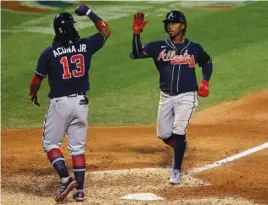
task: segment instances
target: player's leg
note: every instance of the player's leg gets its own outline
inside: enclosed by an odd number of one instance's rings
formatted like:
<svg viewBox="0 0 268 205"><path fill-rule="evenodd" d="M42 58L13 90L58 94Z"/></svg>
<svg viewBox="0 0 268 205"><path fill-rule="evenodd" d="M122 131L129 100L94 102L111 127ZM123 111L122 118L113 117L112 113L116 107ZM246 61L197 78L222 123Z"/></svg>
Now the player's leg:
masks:
<svg viewBox="0 0 268 205"><path fill-rule="evenodd" d="M60 149L65 131L68 124L69 119L68 114L69 116L68 101L64 98L55 98L50 100L50 102L47 113L45 118L43 130L43 138L42 140L44 149L50 162L57 172L61 179L61 190L57 195L55 200L58 202L63 200L77 183L70 177L66 166L64 157Z"/></svg>
<svg viewBox="0 0 268 205"><path fill-rule="evenodd" d="M84 191L84 181L86 166L85 151L85 147L87 136L88 123L87 119L88 115L88 99L83 96L79 96L74 98L72 103L74 108L73 118L67 130L68 140L68 149L72 158L73 168L75 179L78 183L77 190L73 196L76 201L84 201L86 198Z"/></svg>
<svg viewBox="0 0 268 205"><path fill-rule="evenodd" d="M174 108L175 118L174 117L173 133L173 137L175 141L174 155L172 169L173 167L173 173L174 177L169 181L174 184L175 184L179 183L180 179L179 174L180 176L181 167L186 147L186 133L188 125L198 104L197 96L195 92L189 92L178 95L176 98L176 104ZM177 179L175 176L178 175Z"/></svg>
<svg viewBox="0 0 268 205"><path fill-rule="evenodd" d="M173 122L174 118L174 114L173 107L174 101L172 97L162 92L160 94L160 99L158 108L157 125L157 136L165 142L170 138L172 134Z"/></svg>

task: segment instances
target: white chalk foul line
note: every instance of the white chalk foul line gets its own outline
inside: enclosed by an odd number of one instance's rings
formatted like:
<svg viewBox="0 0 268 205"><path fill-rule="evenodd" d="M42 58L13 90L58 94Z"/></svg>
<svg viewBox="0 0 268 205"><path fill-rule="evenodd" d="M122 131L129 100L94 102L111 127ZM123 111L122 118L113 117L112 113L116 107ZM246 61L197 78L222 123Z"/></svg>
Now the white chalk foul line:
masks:
<svg viewBox="0 0 268 205"><path fill-rule="evenodd" d="M210 164L207 165L199 168L197 168L193 170L189 173L191 175L196 174L209 169L217 167L223 164L225 164L240 158L256 152L257 152L266 148L268 148L268 142L263 144L252 148L245 151L232 156L226 158L217 162Z"/></svg>
<svg viewBox="0 0 268 205"><path fill-rule="evenodd" d="M135 173L137 171L142 171L140 170L147 171L160 171L164 169L165 168L130 168L132 169L128 169L114 170L98 171L90 172L90 174L120 174L124 175L132 173Z"/></svg>
<svg viewBox="0 0 268 205"><path fill-rule="evenodd" d="M232 156L228 157L224 159L211 164L206 165L202 167L194 169L187 174L191 175L196 174L206 170L209 169L217 167L223 164L225 164L240 158L248 155L262 150L266 148L268 148L268 142L263 144L252 148L245 151ZM127 174L134 173L134 172L142 170L147 171L159 171L165 169L169 169L172 167L168 167L164 168L137 168L127 169L115 170L97 171L90 172L90 174Z"/></svg>
<svg viewBox="0 0 268 205"><path fill-rule="evenodd" d="M225 164L240 158L248 155L262 150L266 148L268 148L268 142L261 145L252 148L245 151L232 156L226 158L217 162L198 168L194 169L187 174L190 176L196 174L209 169L217 167L223 164ZM147 171L159 171L165 169L171 169L167 167L165 168L139 168L129 169L117 170L97 171L89 173L91 174L117 174L121 175L128 174L133 174L137 171L142 171L140 170ZM131 200L140 200L144 201L148 200L152 201L153 200L165 200L165 199L152 193L133 193L121 197L120 199Z"/></svg>

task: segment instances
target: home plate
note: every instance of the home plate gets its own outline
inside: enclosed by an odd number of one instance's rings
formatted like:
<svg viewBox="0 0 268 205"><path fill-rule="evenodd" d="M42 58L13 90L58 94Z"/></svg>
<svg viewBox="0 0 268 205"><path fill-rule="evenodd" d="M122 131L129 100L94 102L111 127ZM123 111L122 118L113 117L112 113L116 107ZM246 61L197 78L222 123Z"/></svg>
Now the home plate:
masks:
<svg viewBox="0 0 268 205"><path fill-rule="evenodd" d="M164 200L164 198L158 196L152 193L137 193L133 194L129 194L122 197L119 199L135 200L148 200L146 201L153 200Z"/></svg>

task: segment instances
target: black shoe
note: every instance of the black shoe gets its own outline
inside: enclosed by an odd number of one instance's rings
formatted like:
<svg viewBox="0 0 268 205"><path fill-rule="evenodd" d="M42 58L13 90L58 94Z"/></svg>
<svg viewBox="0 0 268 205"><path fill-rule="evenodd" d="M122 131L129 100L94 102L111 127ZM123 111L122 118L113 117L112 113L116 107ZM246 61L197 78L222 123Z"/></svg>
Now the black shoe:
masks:
<svg viewBox="0 0 268 205"><path fill-rule="evenodd" d="M69 177L68 181L65 183L61 183L61 186L58 194L57 195L55 199L57 203L58 202L63 201L68 195L70 191L72 191L76 186L77 188L78 184L72 177Z"/></svg>

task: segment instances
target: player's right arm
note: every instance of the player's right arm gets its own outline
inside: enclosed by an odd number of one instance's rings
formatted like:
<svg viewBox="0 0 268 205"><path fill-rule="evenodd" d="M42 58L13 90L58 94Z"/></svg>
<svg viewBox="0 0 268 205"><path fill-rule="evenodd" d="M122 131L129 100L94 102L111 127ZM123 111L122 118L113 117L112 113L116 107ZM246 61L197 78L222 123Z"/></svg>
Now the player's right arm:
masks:
<svg viewBox="0 0 268 205"><path fill-rule="evenodd" d="M83 4L81 4L75 9L75 13L80 16L85 16L85 15L89 17L95 25L95 26L99 32L101 32L105 38L106 41L110 36L111 34L111 30L110 27L107 22L106 22L103 20L91 10L91 8Z"/></svg>
<svg viewBox="0 0 268 205"><path fill-rule="evenodd" d="M32 76L29 87L29 96L31 100L34 105L40 106L40 105L37 99L37 94L40 88L42 80L46 77L47 73L48 64L47 51L48 50L44 50L40 56L38 60L37 67L34 75Z"/></svg>
<svg viewBox="0 0 268 205"><path fill-rule="evenodd" d="M154 57L156 54L156 50L157 48L154 42L149 43L144 46L143 47L140 38L140 34L133 34L132 47L132 52L130 54L130 58L133 59L138 59Z"/></svg>

